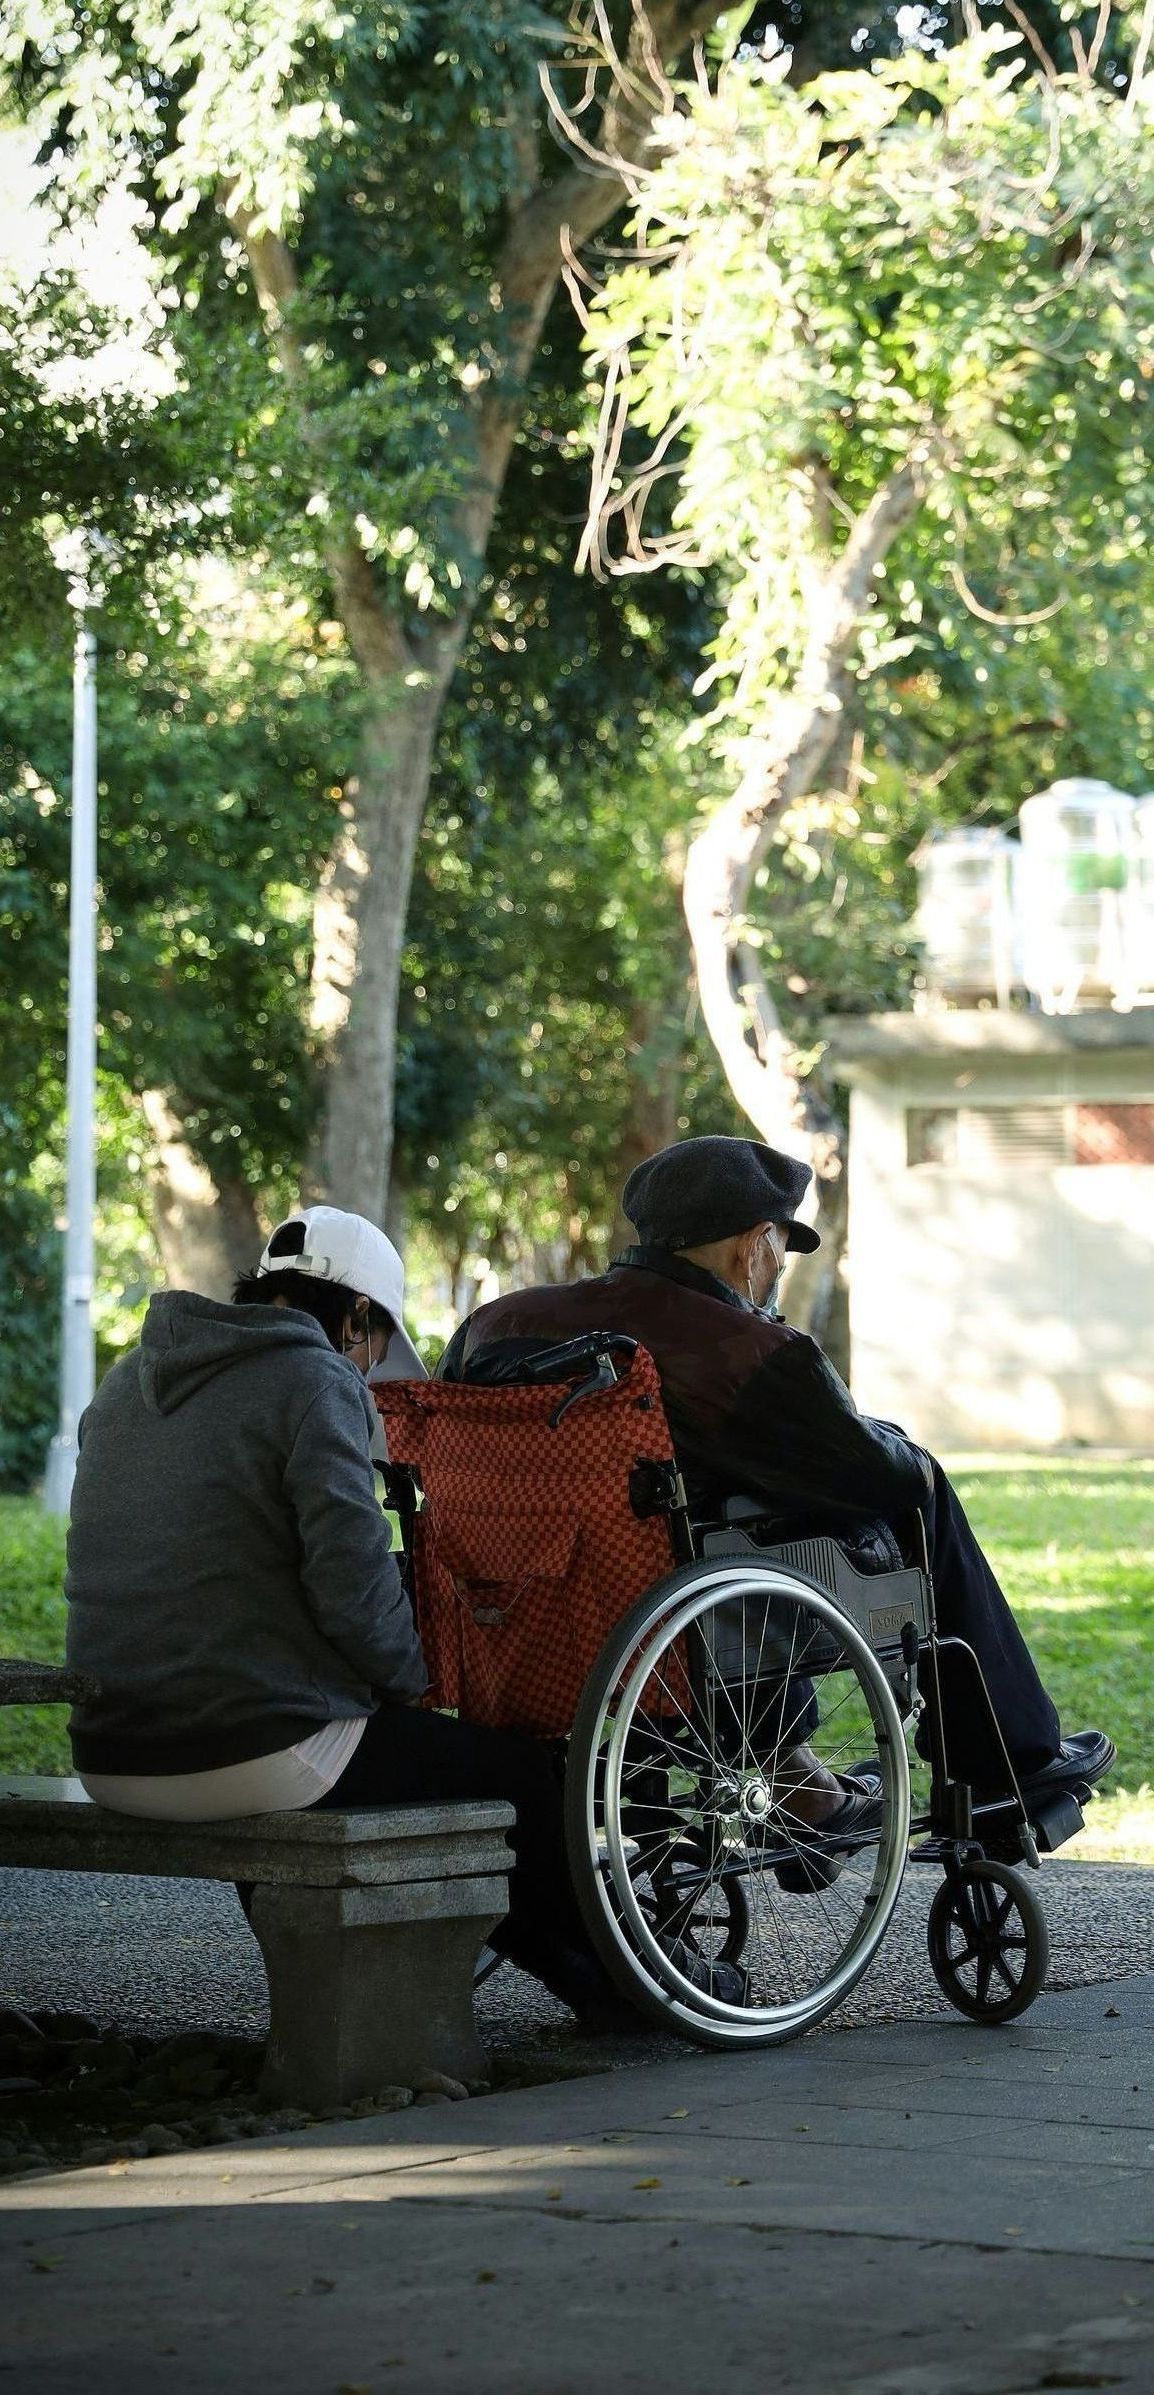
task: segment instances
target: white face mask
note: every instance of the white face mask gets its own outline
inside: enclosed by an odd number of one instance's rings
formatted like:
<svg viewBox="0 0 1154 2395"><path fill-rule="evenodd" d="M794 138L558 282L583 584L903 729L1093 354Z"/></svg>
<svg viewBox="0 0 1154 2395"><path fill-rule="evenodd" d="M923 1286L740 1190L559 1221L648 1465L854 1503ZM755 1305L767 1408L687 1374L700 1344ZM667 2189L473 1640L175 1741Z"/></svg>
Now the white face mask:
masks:
<svg viewBox="0 0 1154 2395"><path fill-rule="evenodd" d="M784 1253L779 1256L775 1242L766 1234L762 1243L774 1259L776 1270L765 1299L759 1302L754 1294L752 1271L748 1277L749 1302L755 1310L765 1318L775 1320L780 1318L779 1295L785 1259Z"/></svg>

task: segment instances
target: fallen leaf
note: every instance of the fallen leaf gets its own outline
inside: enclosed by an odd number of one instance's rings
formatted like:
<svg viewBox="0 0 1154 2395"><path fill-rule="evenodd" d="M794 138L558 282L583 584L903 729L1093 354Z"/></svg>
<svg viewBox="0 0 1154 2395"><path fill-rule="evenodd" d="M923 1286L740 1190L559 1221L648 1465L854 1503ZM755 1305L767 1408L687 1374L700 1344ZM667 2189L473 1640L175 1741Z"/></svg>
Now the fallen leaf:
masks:
<svg viewBox="0 0 1154 2395"><path fill-rule="evenodd" d="M1022 2234L1021 2228L1017 2226L1007 2226L1003 2233L1009 2236L1018 2236Z"/></svg>
<svg viewBox="0 0 1154 2395"><path fill-rule="evenodd" d="M29 2267L36 2272L44 2273L53 2271L61 2266L62 2257L44 2256L29 2257Z"/></svg>
<svg viewBox="0 0 1154 2395"><path fill-rule="evenodd" d="M679 2108L665 2115L666 2119L675 2120L685 2119L689 2117L689 2112L688 2108Z"/></svg>
<svg viewBox="0 0 1154 2395"><path fill-rule="evenodd" d="M633 2183L636 2190L652 2190L660 2188L663 2183L659 2176L650 2176Z"/></svg>
<svg viewBox="0 0 1154 2395"><path fill-rule="evenodd" d="M732 2187L738 2187L750 2185L751 2181L746 2177L730 2177L725 2182L726 2185Z"/></svg>
<svg viewBox="0 0 1154 2395"><path fill-rule="evenodd" d="M492 2270L486 2269L477 2272L476 2283L481 2284L495 2283L497 2274Z"/></svg>
<svg viewBox="0 0 1154 2395"><path fill-rule="evenodd" d="M546 2200L551 2202L561 2200L563 2192L562 2188L554 2188L546 2191Z"/></svg>

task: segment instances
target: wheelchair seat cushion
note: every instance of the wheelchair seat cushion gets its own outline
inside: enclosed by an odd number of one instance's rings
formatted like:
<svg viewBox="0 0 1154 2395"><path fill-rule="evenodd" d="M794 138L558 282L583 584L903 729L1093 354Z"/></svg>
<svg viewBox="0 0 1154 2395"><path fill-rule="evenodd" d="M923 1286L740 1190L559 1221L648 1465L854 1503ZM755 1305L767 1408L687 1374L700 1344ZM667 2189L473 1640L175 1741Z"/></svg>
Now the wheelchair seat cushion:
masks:
<svg viewBox="0 0 1154 2395"><path fill-rule="evenodd" d="M432 1682L428 1701L479 1722L549 1736L567 1735L585 1680L611 1628L639 1595L670 1570L673 1560L668 1519L658 1512L640 1519L630 1498L638 1465L667 1464L673 1458L655 1367L640 1348L617 1383L561 1408L572 1393L568 1383L533 1386L391 1382L374 1387L391 1462L415 1472L424 1501L412 1524L412 1582L417 1622Z"/></svg>

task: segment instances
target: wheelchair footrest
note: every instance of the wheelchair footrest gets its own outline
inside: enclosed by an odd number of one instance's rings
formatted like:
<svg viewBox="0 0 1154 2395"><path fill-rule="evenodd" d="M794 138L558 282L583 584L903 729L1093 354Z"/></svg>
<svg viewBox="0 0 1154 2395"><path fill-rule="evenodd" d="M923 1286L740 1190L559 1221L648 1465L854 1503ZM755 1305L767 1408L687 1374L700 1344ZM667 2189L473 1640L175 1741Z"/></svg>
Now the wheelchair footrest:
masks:
<svg viewBox="0 0 1154 2395"><path fill-rule="evenodd" d="M1030 1816L1039 1852L1053 1853L1084 1827L1084 1815L1078 1795L1068 1789L1056 1793Z"/></svg>

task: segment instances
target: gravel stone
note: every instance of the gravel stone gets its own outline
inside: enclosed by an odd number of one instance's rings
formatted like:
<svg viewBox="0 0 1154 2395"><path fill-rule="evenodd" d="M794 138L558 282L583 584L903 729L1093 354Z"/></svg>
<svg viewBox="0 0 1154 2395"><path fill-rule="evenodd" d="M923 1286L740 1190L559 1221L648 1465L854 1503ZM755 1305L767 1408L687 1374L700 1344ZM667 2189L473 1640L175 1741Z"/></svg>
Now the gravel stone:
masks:
<svg viewBox="0 0 1154 2395"><path fill-rule="evenodd" d="M0 2008L0 2038L14 2037L21 2040L38 2037L43 2034L34 2016L27 2012L13 2007Z"/></svg>
<svg viewBox="0 0 1154 2395"><path fill-rule="evenodd" d="M442 2096L455 2101L467 2099L469 2091L465 2083L449 2075L431 2069L417 2077L412 2084L415 2098L428 2094Z"/></svg>
<svg viewBox="0 0 1154 2395"><path fill-rule="evenodd" d="M75 2011L50 2011L38 2010L32 2016L34 2023L47 2038L64 2040L70 2043L83 2039L97 2038L100 2034L99 2025L86 2013Z"/></svg>
<svg viewBox="0 0 1154 2395"><path fill-rule="evenodd" d="M158 2121L144 2127L141 2140L146 2154L152 2156L168 2155L184 2150L185 2140L171 2127Z"/></svg>

